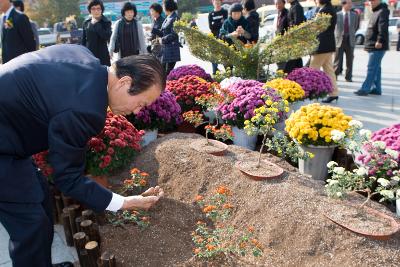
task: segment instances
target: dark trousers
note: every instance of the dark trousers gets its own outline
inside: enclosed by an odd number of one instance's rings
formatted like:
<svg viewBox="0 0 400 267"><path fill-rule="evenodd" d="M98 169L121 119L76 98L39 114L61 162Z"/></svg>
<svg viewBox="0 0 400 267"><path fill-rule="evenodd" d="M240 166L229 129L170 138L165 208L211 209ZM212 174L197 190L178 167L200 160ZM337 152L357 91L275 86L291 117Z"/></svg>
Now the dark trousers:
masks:
<svg viewBox="0 0 400 267"><path fill-rule="evenodd" d="M53 235L52 206L50 201L48 185L44 177L38 171L38 178L40 181L45 197L42 203L18 203L0 202L0 221L10 235L9 247L10 257L12 261L13 267L25 267L29 266L36 267L48 267L52 266L51 261L51 247L53 239Z"/></svg>
<svg viewBox="0 0 400 267"><path fill-rule="evenodd" d="M400 32L398 35L397 49L397 51L400 51Z"/></svg>
<svg viewBox="0 0 400 267"><path fill-rule="evenodd" d="M170 62L168 63L162 63L165 73L166 76L170 75L169 74L174 68L176 64L176 62Z"/></svg>
<svg viewBox="0 0 400 267"><path fill-rule="evenodd" d="M303 67L303 63L302 58L297 58L299 59L288 60L290 61L286 62L284 69L284 72L289 74L292 71L297 68L299 68Z"/></svg>
<svg viewBox="0 0 400 267"><path fill-rule="evenodd" d="M343 55L345 52L346 56L346 68L345 79L348 80L352 80L353 61L354 59L354 47L350 46L350 43L348 35L347 37L343 37L343 39L342 43L340 47L336 49L335 57L334 62L334 68L336 76L337 76L342 73L343 69Z"/></svg>

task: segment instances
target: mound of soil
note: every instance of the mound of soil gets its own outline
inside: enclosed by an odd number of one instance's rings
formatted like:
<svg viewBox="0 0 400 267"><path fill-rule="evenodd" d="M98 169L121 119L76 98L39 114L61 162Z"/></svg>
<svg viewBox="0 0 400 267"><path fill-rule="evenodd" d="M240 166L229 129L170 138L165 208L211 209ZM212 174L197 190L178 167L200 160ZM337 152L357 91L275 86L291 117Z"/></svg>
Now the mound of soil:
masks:
<svg viewBox="0 0 400 267"><path fill-rule="evenodd" d="M164 188L166 195L151 212L151 226L143 230L130 224L121 229L110 225L101 227L103 239L103 249L114 253L123 266L286 266L399 266L400 258L400 233L388 241L374 241L355 235L332 223L323 214L332 212L332 207L344 207L345 202L328 198L324 192L324 184L302 176L289 164L267 153L262 156L286 170L286 175L279 179L261 182L250 180L234 167L236 161L251 157L257 158L257 153L235 146L230 146L224 158L194 151L189 145L194 139L204 138L195 134L173 133L159 139L152 143L143 150L130 167L136 167L151 174L153 186L157 184ZM230 257L210 264L193 258L191 235L196 226L197 221L204 218L201 211L193 201L196 195L211 196L220 184L229 187L233 193L234 215L229 223L238 229L251 225L256 229L258 238L265 248L262 257L256 258L249 256L242 258ZM372 207L390 214L384 207L376 203L370 203ZM351 201L361 203L363 199L355 196ZM128 177L128 170L120 177Z"/></svg>

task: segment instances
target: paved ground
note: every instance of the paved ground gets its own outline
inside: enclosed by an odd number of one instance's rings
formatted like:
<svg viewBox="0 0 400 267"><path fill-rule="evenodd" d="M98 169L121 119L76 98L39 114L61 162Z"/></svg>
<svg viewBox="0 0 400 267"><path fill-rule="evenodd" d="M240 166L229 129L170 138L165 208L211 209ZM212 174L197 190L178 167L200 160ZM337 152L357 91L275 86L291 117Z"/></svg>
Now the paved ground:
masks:
<svg viewBox="0 0 400 267"><path fill-rule="evenodd" d="M346 113L363 122L366 128L372 130L376 130L396 123L400 123L400 53L393 50L389 51L384 57L382 66L383 70L382 76L383 92L383 96L374 96L362 97L354 95L353 91L358 90L365 76L368 58L367 53L358 47L355 52L354 73L353 83L344 82L344 77L339 77L338 83L340 91L340 98L336 105L344 109ZM59 225L55 227L55 235L52 250L54 263L65 261L76 261L77 259L75 250L66 246L65 237L62 229ZM11 263L8 254L8 235L4 228L0 225L0 267L11 267ZM207 72L211 73L211 64L200 60L192 56L186 47L181 50L182 54L182 61L176 66L188 64L197 64L205 68Z"/></svg>

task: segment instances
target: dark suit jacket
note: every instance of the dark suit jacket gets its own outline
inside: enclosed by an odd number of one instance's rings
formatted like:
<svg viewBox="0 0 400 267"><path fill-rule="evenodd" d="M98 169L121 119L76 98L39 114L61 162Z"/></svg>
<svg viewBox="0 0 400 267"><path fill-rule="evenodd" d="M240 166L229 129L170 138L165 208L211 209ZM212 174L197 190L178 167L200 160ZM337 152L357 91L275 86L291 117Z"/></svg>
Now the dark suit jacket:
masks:
<svg viewBox="0 0 400 267"><path fill-rule="evenodd" d="M178 34L174 30L173 25L175 21L179 19L179 18L176 12L174 12L166 18L163 23L161 29L153 28L151 33L161 37L162 47L162 63L169 63L176 62L181 60L180 55L180 47L179 38Z"/></svg>
<svg viewBox="0 0 400 267"><path fill-rule="evenodd" d="M359 21L358 16L356 12L350 10L348 14L349 18L349 34L348 34L350 46L354 47L356 42L355 35L359 27ZM337 12L337 20L335 29L335 33L336 47L340 48L342 44L344 35L344 23L345 17L342 10L341 12Z"/></svg>
<svg viewBox="0 0 400 267"><path fill-rule="evenodd" d="M292 2L290 7L288 16L289 20L289 25L290 27L301 24L303 22L306 20L304 15L304 11L303 8L300 3L296 0L297 1Z"/></svg>
<svg viewBox="0 0 400 267"><path fill-rule="evenodd" d="M259 38L259 37L260 17L257 11L254 10L250 12L248 17L246 19L248 23L248 32L250 33L251 37L251 38L247 40L251 43L257 43Z"/></svg>
<svg viewBox="0 0 400 267"><path fill-rule="evenodd" d="M108 101L107 87L108 77L107 69L91 53L87 48L79 45L59 45L46 48L36 52L25 54L5 64L0 66L0 202L40 203L44 197L36 176L36 172L30 160L31 155L49 149L49 160L54 170L54 181L59 190L66 195L84 203L95 210L100 211L104 210L111 201L112 193L83 175L85 164L86 145L88 140L99 133L104 126Z"/></svg>
<svg viewBox="0 0 400 267"><path fill-rule="evenodd" d="M91 24L91 17L84 22L83 27L82 45L86 46L100 61L104 65L110 66L110 56L108 50L107 44L109 41L112 33L111 26L111 22L104 16L102 16L101 20L95 24Z"/></svg>
<svg viewBox="0 0 400 267"><path fill-rule="evenodd" d="M13 25L11 28L2 30L2 62L5 63L18 56L22 54L36 50L36 44L34 36L30 22L28 17L24 14L17 11L13 9L10 14L8 18L12 23Z"/></svg>
<svg viewBox="0 0 400 267"><path fill-rule="evenodd" d="M278 14L277 21L277 29L276 34L280 34L282 35L287 31L289 27L288 14L288 10L285 8L284 8L281 13Z"/></svg>
<svg viewBox="0 0 400 267"><path fill-rule="evenodd" d="M318 35L319 45L315 53L316 54L320 54L324 53L335 52L336 50L335 34L334 33L336 25L337 18L336 16L336 12L332 4L328 3L319 10L318 13L323 13L331 15L331 17L330 24L326 30Z"/></svg>
<svg viewBox="0 0 400 267"><path fill-rule="evenodd" d="M390 12L387 5L384 3L380 3L377 7L373 9L373 14L372 14L368 23L367 30L365 37L365 50L370 51L385 50L389 50L389 42L390 44L389 35L389 30L388 32L389 24L389 18ZM375 49L375 44L378 40L382 45L382 49Z"/></svg>

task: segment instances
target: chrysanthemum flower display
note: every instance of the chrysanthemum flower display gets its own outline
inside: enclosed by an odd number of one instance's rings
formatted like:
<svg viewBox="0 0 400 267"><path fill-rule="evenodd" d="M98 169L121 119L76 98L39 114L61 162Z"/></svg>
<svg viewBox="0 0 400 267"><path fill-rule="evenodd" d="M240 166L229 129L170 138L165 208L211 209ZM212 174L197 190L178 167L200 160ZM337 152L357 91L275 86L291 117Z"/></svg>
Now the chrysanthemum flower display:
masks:
<svg viewBox="0 0 400 267"><path fill-rule="evenodd" d="M334 107L325 105L321 105L318 103L307 105L302 107L291 115L286 121L286 126L285 130L288 132L290 137L301 144L307 145L328 146L334 144L331 133L334 129L343 132L349 127L349 123L352 119L351 117L344 114L341 108Z"/></svg>
<svg viewBox="0 0 400 267"><path fill-rule="evenodd" d="M198 65L193 64L191 65L186 65L178 67L172 70L169 74L167 78L168 81L173 80L178 80L183 77L188 75L192 76L196 76L201 78L210 82L214 81L213 80L210 75L211 74L206 73L206 71Z"/></svg>
<svg viewBox="0 0 400 267"><path fill-rule="evenodd" d="M333 91L333 86L331 81L329 77L322 71L306 67L302 67L304 68L299 68L294 70L288 74L287 79L297 82L301 86L305 93L305 98L313 99L325 97L325 96Z"/></svg>
<svg viewBox="0 0 400 267"><path fill-rule="evenodd" d="M196 110L203 111L204 109L203 107L195 102L195 98L209 93L216 84L207 81L201 78L194 76L188 75L181 78L177 80L168 81L166 89L175 95L176 100L181 107L183 113L190 110Z"/></svg>
<svg viewBox="0 0 400 267"><path fill-rule="evenodd" d="M278 78L272 80L268 82L264 85L264 88L270 88L274 89L279 92L285 100L292 103L303 99L305 95L305 93L301 86L296 82L286 79Z"/></svg>
<svg viewBox="0 0 400 267"><path fill-rule="evenodd" d="M100 175L107 175L130 163L133 157L140 149L140 144L141 138L144 133L143 131L139 131L124 117L120 115L115 115L109 111L106 119L105 126L102 131L98 136L91 138L88 144L89 149L87 153L87 172L90 174L95 176Z"/></svg>
<svg viewBox="0 0 400 267"><path fill-rule="evenodd" d="M372 140L375 141L382 141L386 143L387 148L400 152L400 124L395 124L391 126L377 131L372 134Z"/></svg>
<svg viewBox="0 0 400 267"><path fill-rule="evenodd" d="M171 128L182 123L181 108L177 102L175 97L172 93L168 91L164 91L156 101L150 105L141 109L141 111L136 115L132 114L127 117L130 122L139 130L153 130L157 129L162 130L166 130L166 128Z"/></svg>

